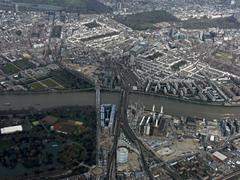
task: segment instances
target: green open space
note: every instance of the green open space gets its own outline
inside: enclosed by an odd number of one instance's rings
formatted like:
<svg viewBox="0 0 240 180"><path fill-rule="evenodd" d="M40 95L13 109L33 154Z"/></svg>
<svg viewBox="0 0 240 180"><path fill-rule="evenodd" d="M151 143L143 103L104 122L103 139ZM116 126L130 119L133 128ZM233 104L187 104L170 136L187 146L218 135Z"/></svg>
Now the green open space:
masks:
<svg viewBox="0 0 240 180"><path fill-rule="evenodd" d="M72 74L66 70L62 69L61 70L53 71L50 74L51 78L63 86L67 89L78 89L91 88L92 86L91 84L77 76Z"/></svg>
<svg viewBox="0 0 240 180"><path fill-rule="evenodd" d="M76 11L84 13L99 13L110 12L111 10L111 8L106 6L98 1L99 0L12 0L15 2L27 3L34 4L41 4L52 5L62 7L69 11Z"/></svg>
<svg viewBox="0 0 240 180"><path fill-rule="evenodd" d="M21 70L17 68L17 67L10 63L5 64L2 68L3 72L8 75L11 75L19 72Z"/></svg>
<svg viewBox="0 0 240 180"><path fill-rule="evenodd" d="M37 82L33 82L35 83L30 84L30 88L33 90L37 91L46 89L46 87L44 87L41 83Z"/></svg>
<svg viewBox="0 0 240 180"><path fill-rule="evenodd" d="M53 89L64 89L64 88L61 84L57 82L53 79L52 78L48 78L40 81L34 82L33 82L29 84L31 90L37 91L44 90L48 88Z"/></svg>
<svg viewBox="0 0 240 180"><path fill-rule="evenodd" d="M203 29L212 28L229 29L238 29L240 26L240 24L237 19L233 16L229 17L223 17L219 18L211 19L205 17L200 19L190 19L185 21L181 21L180 23L183 28L188 29Z"/></svg>
<svg viewBox="0 0 240 180"><path fill-rule="evenodd" d="M12 141L4 140L0 140L0 151L2 151L9 148L13 145L11 142Z"/></svg>
<svg viewBox="0 0 240 180"><path fill-rule="evenodd" d="M21 69L26 69L33 68L36 66L27 60L17 60L19 61L15 61L14 64Z"/></svg>
<svg viewBox="0 0 240 180"><path fill-rule="evenodd" d="M47 78L49 79L42 80L41 82L46 85L50 88L63 89L64 87L60 85L62 84L60 84L51 78Z"/></svg>
<svg viewBox="0 0 240 180"><path fill-rule="evenodd" d="M40 123L39 121L33 121L32 124L33 126L37 126L41 124Z"/></svg>
<svg viewBox="0 0 240 180"><path fill-rule="evenodd" d="M60 70L52 71L45 77L36 77L33 79L29 79L29 81L25 82L25 83L30 90L39 91L49 89L54 89L58 90L65 89L81 89L92 88L93 86L91 83L81 77L70 72L64 69L58 69Z"/></svg>
<svg viewBox="0 0 240 180"><path fill-rule="evenodd" d="M176 63L171 66L171 69L175 71L179 71L181 67L187 64L187 61L183 60L181 61L180 61Z"/></svg>
<svg viewBox="0 0 240 180"><path fill-rule="evenodd" d="M93 28L100 27L101 27L101 25L95 21L92 22L84 24L86 26L91 29Z"/></svg>
<svg viewBox="0 0 240 180"><path fill-rule="evenodd" d="M196 19L194 18L182 21L173 15L168 12L164 10L155 10L157 11L143 12L124 16L122 15L117 15L115 16L115 20L135 30L139 30L154 29L158 27L154 26L157 23L165 22L174 23L176 26L181 27L187 29L202 29L212 28L233 29L239 29L240 25L240 24L237 19L233 16L229 17L223 17L214 19L210 19L206 17L204 17L200 19Z"/></svg>
<svg viewBox="0 0 240 180"><path fill-rule="evenodd" d="M119 16L119 15L115 17L116 20L125 25L137 30L144 30L150 28L154 28L154 24L162 22L175 22L179 21L176 17L166 11L162 10L157 10L159 11L144 12L130 15L124 16Z"/></svg>
<svg viewBox="0 0 240 180"><path fill-rule="evenodd" d="M42 4L47 4L51 5L64 6L62 5L71 6L75 6L79 7L82 6L87 3L88 0L14 0L14 2L22 2L27 3Z"/></svg>
<svg viewBox="0 0 240 180"><path fill-rule="evenodd" d="M214 56L215 56L215 58L223 60L232 60L233 57L230 53L226 52L218 51L220 52L216 52Z"/></svg>
<svg viewBox="0 0 240 180"><path fill-rule="evenodd" d="M21 114L17 111L12 114L20 122L25 125L29 123L31 127L27 130L16 134L1 135L0 144L0 165L1 179L22 179L34 179L31 177L48 177L49 174L59 174L57 179L61 179L65 177L64 172L70 169L74 169L81 163L91 166L95 164L96 156L96 117L95 108L92 106L68 106L70 107L53 108L40 111L26 111L26 114L21 111ZM12 124L9 121L9 116L4 117L4 126ZM88 172L89 168L81 168L77 174ZM75 171L67 175L71 176L75 175ZM69 127L72 131L66 131ZM57 122L52 121L57 118ZM80 123L79 121L85 121L84 123Z"/></svg>

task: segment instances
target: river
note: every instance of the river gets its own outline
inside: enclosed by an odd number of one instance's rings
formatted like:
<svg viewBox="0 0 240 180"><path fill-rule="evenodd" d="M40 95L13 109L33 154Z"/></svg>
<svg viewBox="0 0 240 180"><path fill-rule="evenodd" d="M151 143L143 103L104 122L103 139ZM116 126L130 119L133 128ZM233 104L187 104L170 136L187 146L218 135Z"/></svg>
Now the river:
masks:
<svg viewBox="0 0 240 180"><path fill-rule="evenodd" d="M14 110L27 109L30 107L34 107L38 109L48 108L55 107L63 106L86 105L95 105L95 92L91 91L87 92L84 91L82 92L53 93L33 94L9 95L0 95L0 110L5 110L12 109ZM159 110L161 106L164 106L164 111L168 114L180 116L196 116L208 118L220 118L228 116L240 117L240 107L232 107L216 106L195 104L167 98L155 96L134 93L129 95L129 103L139 103L144 105L146 109L151 109L152 105L155 104L157 110ZM101 103L111 103L118 104L120 96L119 92L101 92Z"/></svg>

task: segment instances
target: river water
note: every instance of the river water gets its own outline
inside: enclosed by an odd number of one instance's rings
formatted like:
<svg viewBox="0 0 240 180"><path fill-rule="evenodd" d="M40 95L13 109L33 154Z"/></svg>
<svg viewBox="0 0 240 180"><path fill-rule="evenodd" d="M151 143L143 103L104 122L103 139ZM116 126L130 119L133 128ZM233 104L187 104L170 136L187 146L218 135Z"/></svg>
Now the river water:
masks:
<svg viewBox="0 0 240 180"><path fill-rule="evenodd" d="M93 91L91 92L75 92L61 93L39 94L33 94L11 95L0 95L0 110L14 109L13 110L27 109L30 107L34 107L38 109L55 107L62 106L85 105L95 105L95 92ZM240 117L240 107L232 107L216 106L195 104L167 98L140 94L129 94L129 103L139 103L144 105L146 109L151 109L153 104L155 104L157 110L159 110L161 106L164 106L164 111L168 114L180 116L196 116L208 118L221 118L225 116L229 116ZM120 97L120 93L116 92L101 92L101 103L111 103L118 104Z"/></svg>

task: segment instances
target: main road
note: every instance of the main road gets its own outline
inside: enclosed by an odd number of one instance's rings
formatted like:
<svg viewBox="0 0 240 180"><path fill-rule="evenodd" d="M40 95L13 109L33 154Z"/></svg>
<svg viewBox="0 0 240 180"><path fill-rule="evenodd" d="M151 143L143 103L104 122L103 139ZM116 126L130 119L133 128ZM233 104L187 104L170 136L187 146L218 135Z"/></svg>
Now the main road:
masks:
<svg viewBox="0 0 240 180"><path fill-rule="evenodd" d="M15 95L13 94L8 94L0 95L0 110L6 110L10 109L15 110L27 109L33 107L39 109L55 107L62 106L72 106L77 105L81 106L86 105L96 105L96 96L95 89L91 91L67 92L42 93L30 94L32 93ZM240 117L240 107L229 107L219 106L203 105L186 102L181 101L157 96L141 94L137 93L131 93L129 96L129 103L139 103L144 105L146 109L150 109L154 103L158 111L162 105L163 107L164 105L165 113L173 115L192 116L196 116L208 118L221 118L225 116L231 116ZM120 92L101 91L101 103L111 103L118 104L120 99Z"/></svg>

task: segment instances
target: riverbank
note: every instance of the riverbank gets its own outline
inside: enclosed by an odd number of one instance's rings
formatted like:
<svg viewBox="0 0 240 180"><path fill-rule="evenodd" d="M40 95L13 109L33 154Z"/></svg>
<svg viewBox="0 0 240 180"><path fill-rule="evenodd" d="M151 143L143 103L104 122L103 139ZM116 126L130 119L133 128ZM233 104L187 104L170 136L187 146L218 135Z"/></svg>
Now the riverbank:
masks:
<svg viewBox="0 0 240 180"><path fill-rule="evenodd" d="M163 95L154 93L149 93L137 91L132 91L131 93L147 95L155 96L165 98L174 100L181 101L189 103L196 104L212 106L221 106L232 107L230 106L235 107L240 107L240 102L230 102L232 103L224 102L217 102L201 101L193 100L189 99L176 97L172 96Z"/></svg>

